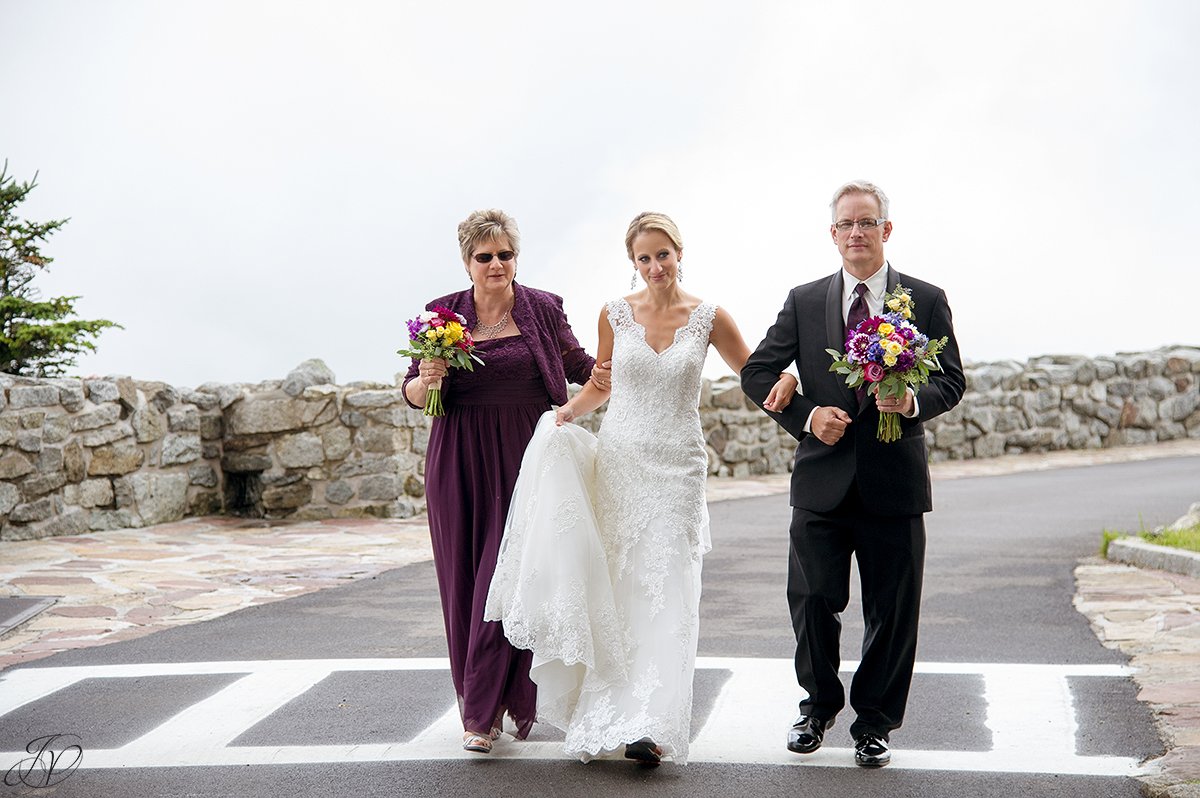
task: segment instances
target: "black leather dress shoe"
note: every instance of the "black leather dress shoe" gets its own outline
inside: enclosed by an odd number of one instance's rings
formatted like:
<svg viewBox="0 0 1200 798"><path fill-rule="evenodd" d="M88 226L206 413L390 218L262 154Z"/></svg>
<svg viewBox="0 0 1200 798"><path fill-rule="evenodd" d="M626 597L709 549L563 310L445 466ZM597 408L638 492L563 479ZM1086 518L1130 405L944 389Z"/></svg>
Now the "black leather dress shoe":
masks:
<svg viewBox="0 0 1200 798"><path fill-rule="evenodd" d="M864 767L882 767L890 763L891 755L888 741L879 735L870 732L866 732L858 736L855 741L855 761L857 765Z"/></svg>
<svg viewBox="0 0 1200 798"><path fill-rule="evenodd" d="M832 721L826 722L809 715L800 715L789 731L787 739L787 749L793 752L803 754L812 753L822 745L825 729L833 725Z"/></svg>

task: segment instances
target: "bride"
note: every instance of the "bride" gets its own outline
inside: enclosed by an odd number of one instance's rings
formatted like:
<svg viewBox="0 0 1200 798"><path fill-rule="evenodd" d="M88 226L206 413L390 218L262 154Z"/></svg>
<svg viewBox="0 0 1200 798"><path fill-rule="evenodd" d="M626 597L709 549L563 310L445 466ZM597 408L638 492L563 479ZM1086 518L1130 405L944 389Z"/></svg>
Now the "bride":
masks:
<svg viewBox="0 0 1200 798"><path fill-rule="evenodd" d="M676 224L662 213L642 213L631 222L626 235L626 249L644 289L606 304L600 313L598 362L612 361L612 396L591 382L557 411L544 414L524 455L485 612L485 620L501 620L512 645L534 651L531 679L538 684L538 718L566 731L565 751L586 761L624 749L624 756L652 767L665 755L685 764L690 736L693 671L697 647L702 555L711 548L705 493L707 459L699 412L702 367L710 343L737 374L751 352L727 311L680 290L683 245ZM768 409L783 410L796 389L796 378L785 373L767 398ZM609 406L597 437L570 423L609 400Z"/></svg>

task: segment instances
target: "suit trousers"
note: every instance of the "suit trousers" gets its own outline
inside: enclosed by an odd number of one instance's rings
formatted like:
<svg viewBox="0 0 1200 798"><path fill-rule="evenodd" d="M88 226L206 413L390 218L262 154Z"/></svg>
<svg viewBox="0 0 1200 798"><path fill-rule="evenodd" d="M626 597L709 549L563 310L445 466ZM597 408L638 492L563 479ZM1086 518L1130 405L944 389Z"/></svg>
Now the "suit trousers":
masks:
<svg viewBox="0 0 1200 798"><path fill-rule="evenodd" d="M839 678L841 615L849 602L852 553L858 562L865 629L861 662L850 686L850 704L857 716L850 730L853 737L869 731L885 738L902 723L915 660L925 548L924 516L872 516L853 484L845 500L831 512L821 513L793 507L790 537L788 596L796 642L795 666L798 682L808 695L799 705L802 713L830 722L845 705L845 691Z"/></svg>

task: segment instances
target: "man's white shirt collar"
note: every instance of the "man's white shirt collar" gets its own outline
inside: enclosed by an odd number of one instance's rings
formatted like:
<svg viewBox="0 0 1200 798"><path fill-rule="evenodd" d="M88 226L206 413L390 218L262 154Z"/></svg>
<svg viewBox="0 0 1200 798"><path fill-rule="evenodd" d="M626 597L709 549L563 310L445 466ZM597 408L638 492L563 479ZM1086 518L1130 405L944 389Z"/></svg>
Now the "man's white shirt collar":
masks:
<svg viewBox="0 0 1200 798"><path fill-rule="evenodd" d="M860 281L866 284L871 299L877 306L882 306L883 297L886 292L889 263L885 260L884 264L874 273L865 280L861 281L856 277L843 268L844 307L848 307L853 300L855 289Z"/></svg>

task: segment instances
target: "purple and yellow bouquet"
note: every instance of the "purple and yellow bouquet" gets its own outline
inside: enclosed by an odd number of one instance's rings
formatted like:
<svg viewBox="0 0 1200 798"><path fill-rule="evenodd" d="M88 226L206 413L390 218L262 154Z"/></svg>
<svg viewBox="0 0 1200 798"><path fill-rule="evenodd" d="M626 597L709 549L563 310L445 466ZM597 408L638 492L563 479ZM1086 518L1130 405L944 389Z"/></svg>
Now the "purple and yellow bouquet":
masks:
<svg viewBox="0 0 1200 798"><path fill-rule="evenodd" d="M484 366L484 361L474 354L474 341L466 326L466 318L444 307L436 307L431 311L425 311L407 322L410 340L407 348L397 350L398 354L416 359L445 359L451 367L473 371L473 362ZM424 412L428 416L443 416L445 413L441 397L441 380L428 388Z"/></svg>
<svg viewBox="0 0 1200 798"><path fill-rule="evenodd" d="M898 284L893 292L884 295L884 315L868 317L846 335L845 354L833 349L825 350L835 359L829 370L845 376L847 386L857 390L866 383L868 394L900 398L910 386L915 393L929 381L929 374L941 368L937 356L948 343L947 336L932 341L911 323L915 307L910 291ZM877 439L883 442L894 442L902 437L898 413L885 412L880 414L877 430Z"/></svg>

